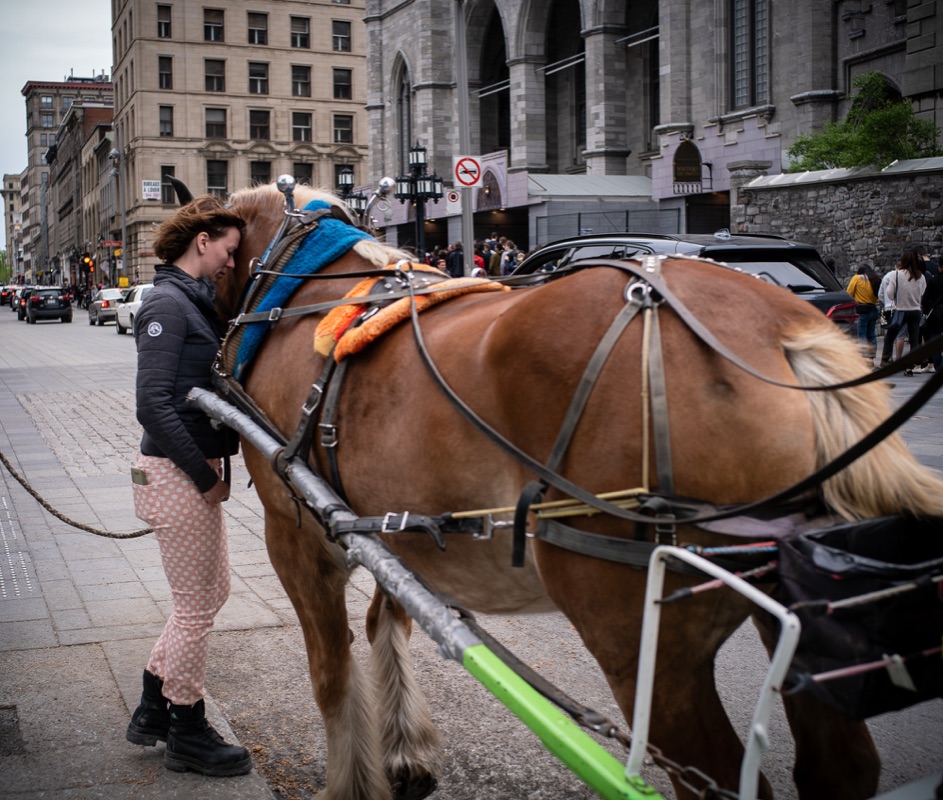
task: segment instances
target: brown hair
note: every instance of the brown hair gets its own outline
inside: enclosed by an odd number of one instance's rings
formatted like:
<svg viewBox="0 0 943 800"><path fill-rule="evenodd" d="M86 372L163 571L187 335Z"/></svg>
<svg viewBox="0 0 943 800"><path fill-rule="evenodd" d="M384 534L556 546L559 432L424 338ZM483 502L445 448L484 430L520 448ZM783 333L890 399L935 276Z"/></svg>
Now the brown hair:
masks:
<svg viewBox="0 0 943 800"><path fill-rule="evenodd" d="M900 269L906 269L909 274L910 281L917 281L923 273L923 267L916 248L909 248L903 251L900 260Z"/></svg>
<svg viewBox="0 0 943 800"><path fill-rule="evenodd" d="M180 209L175 215L164 221L157 228L153 245L154 252L164 263L173 263L184 254L192 241L199 233L204 232L216 241L233 228L237 228L241 235L245 229L245 221L237 214L224 206L222 202L214 196L207 194L195 198Z"/></svg>

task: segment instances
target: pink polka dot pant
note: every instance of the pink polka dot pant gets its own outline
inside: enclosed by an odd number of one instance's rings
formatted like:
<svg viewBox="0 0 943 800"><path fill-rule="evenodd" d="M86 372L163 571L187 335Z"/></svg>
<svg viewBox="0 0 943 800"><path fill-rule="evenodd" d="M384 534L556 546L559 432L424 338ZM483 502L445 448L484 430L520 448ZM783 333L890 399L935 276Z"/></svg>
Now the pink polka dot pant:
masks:
<svg viewBox="0 0 943 800"><path fill-rule="evenodd" d="M173 608L164 628L151 653L146 669L164 680L163 695L175 705L195 705L204 695L204 679L208 648L208 635L213 627L215 617L230 594L230 570L225 523L221 504L209 504L187 475L166 458L138 455L137 466L145 470L149 482L145 485L133 484L135 515L154 529L164 570L171 589ZM208 461L215 469L219 470L219 459Z"/></svg>

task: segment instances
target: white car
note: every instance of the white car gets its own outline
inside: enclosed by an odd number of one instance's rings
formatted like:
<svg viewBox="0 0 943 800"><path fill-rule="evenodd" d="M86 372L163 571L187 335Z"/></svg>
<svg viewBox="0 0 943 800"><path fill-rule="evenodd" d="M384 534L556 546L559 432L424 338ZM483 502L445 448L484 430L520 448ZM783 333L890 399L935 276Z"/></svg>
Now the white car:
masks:
<svg viewBox="0 0 943 800"><path fill-rule="evenodd" d="M152 282L135 286L127 296L124 302L119 303L117 307L116 328L117 333L122 335L133 329L133 324L134 316L139 308L144 297L153 286Z"/></svg>

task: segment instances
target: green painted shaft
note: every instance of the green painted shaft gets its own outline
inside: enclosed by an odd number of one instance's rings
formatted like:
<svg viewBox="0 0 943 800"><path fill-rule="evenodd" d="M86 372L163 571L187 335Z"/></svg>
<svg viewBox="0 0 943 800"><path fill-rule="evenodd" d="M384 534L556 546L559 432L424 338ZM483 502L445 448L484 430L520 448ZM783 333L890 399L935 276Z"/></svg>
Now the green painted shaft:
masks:
<svg viewBox="0 0 943 800"><path fill-rule="evenodd" d="M540 738L544 746L600 796L609 800L664 800L660 794L640 780L628 781L624 765L586 734L564 713L539 694L507 666L482 643L464 649L463 666L529 728Z"/></svg>

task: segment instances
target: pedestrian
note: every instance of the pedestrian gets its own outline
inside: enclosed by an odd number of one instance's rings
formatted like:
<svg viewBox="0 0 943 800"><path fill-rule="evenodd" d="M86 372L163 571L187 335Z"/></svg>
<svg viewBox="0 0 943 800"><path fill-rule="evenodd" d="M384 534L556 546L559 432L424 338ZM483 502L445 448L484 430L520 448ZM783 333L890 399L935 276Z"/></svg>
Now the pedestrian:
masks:
<svg viewBox="0 0 943 800"><path fill-rule="evenodd" d="M882 279L878 294L879 300L881 307L881 316L886 336L887 328L893 318L894 309L894 301L887 296L887 288L893 279L895 281L895 269L892 268L885 273ZM893 344L894 354L893 360L898 360L903 356L904 339L899 330L898 335Z"/></svg>
<svg viewBox="0 0 943 800"><path fill-rule="evenodd" d="M886 332L881 361L882 367L889 362L894 341L901 330L906 327L911 352L918 346L921 315L921 302L926 286L926 279L923 272L921 259L913 248L908 248L902 253L901 258L886 288L886 297L894 303L895 312ZM912 369L905 369L903 374L910 376L914 374Z"/></svg>
<svg viewBox="0 0 943 800"><path fill-rule="evenodd" d="M876 325L879 313L878 306L878 293L881 282L867 264L861 264L851 279L846 290L856 303L856 312L858 316L857 330L858 342L872 367L877 350Z"/></svg>
<svg viewBox="0 0 943 800"><path fill-rule="evenodd" d="M172 611L152 651L143 674L143 694L126 732L127 740L143 746L166 740L164 766L176 772L191 770L210 776L240 775L252 770L251 758L244 748L226 743L205 719L204 682L210 630L231 589L227 538L221 504L231 492L220 467L239 447L236 438L225 428L217 429L204 413L187 405L185 398L192 387L211 388L211 367L226 327L214 310L215 283L234 268L233 255L240 242L245 223L213 196L205 195L190 202L157 228L152 250L164 263L156 268L153 289L147 294L134 320L137 361L136 392L137 419L144 429L138 459L132 473L135 514L154 529L172 598Z"/></svg>
<svg viewBox="0 0 943 800"><path fill-rule="evenodd" d="M454 278L460 278L464 276L464 256L462 242L456 241L450 248L446 260L446 271Z"/></svg>
<svg viewBox="0 0 943 800"><path fill-rule="evenodd" d="M927 277L927 286L922 299L922 309L926 316L925 331L925 341L930 341L943 335L943 274L938 270L932 275ZM943 355L939 351L932 356L932 364L925 372L940 371L943 366Z"/></svg>

